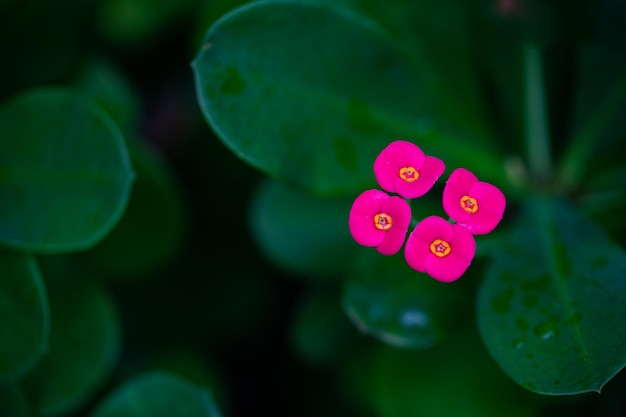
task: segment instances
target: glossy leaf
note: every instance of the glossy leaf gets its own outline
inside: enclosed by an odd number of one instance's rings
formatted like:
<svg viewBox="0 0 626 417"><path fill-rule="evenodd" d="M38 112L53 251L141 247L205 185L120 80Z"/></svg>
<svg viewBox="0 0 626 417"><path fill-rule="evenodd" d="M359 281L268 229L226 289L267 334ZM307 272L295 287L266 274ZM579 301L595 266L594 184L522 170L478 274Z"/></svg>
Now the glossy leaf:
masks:
<svg viewBox="0 0 626 417"><path fill-rule="evenodd" d="M535 397L512 382L499 370L485 351L473 326L465 326L436 348L418 352L387 348L379 350L367 358L365 365L369 370L369 396L375 416L386 417L423 416L434 417L460 416L465 417L503 416L512 417L529 417L537 415L537 402Z"/></svg>
<svg viewBox="0 0 626 417"><path fill-rule="evenodd" d="M68 414L78 409L93 396L110 374L117 360L121 345L120 324L114 304L105 290L89 280L90 277L79 274L63 261L54 258L42 260L42 269L46 275L49 294L51 317L50 348L48 353L24 381L24 385L41 416L55 416Z"/></svg>
<svg viewBox="0 0 626 417"><path fill-rule="evenodd" d="M0 111L0 174L0 244L31 252L56 253L88 248L104 237L116 223L124 210L130 191L133 173L122 136L112 120L91 102L81 96L64 89L46 88L25 92L3 104Z"/></svg>
<svg viewBox="0 0 626 417"><path fill-rule="evenodd" d="M494 254L479 292L478 303L478 321L483 340L496 361L513 380L530 390L545 394L573 394L600 390L602 386L626 365L626 306L623 302L626 297L626 254L622 248L610 242L605 233L567 204L548 200L530 201L523 219Z"/></svg>
<svg viewBox="0 0 626 417"><path fill-rule="evenodd" d="M0 414L4 416L17 417L33 417L34 415L31 409L27 398L22 389L15 385L0 385Z"/></svg>
<svg viewBox="0 0 626 417"><path fill-rule="evenodd" d="M182 243L185 230L184 207L176 179L172 170L165 159L146 144L138 141L128 141L130 156L136 172L136 178L127 208L114 229L98 244L90 250L81 253L81 257L88 261L93 269L112 279L129 279L146 276L164 266L177 255Z"/></svg>
<svg viewBox="0 0 626 417"><path fill-rule="evenodd" d="M126 382L107 397L97 406L91 417L217 417L222 416L215 404L209 391L203 388L197 387L185 380L173 374L159 371L153 371L138 375Z"/></svg>
<svg viewBox="0 0 626 417"><path fill-rule="evenodd" d="M353 327L342 311L339 297L335 292L321 291L309 292L301 299L291 325L291 341L297 352L303 359L316 365L327 365L337 363L345 354L350 355L353 347L350 337L356 334Z"/></svg>
<svg viewBox="0 0 626 417"><path fill-rule="evenodd" d="M459 308L465 304L463 300L468 296L464 287L458 285L450 286L434 280L425 274L418 273L408 266L402 255L387 257L368 251L376 257L365 262L349 275L343 294L343 308L347 315L360 331L370 335L392 346L403 348L422 349L430 348L449 335L450 329L458 319Z"/></svg>
<svg viewBox="0 0 626 417"><path fill-rule="evenodd" d="M87 60L76 82L76 87L95 101L118 125L122 131L129 128L133 128L137 122L140 108L138 92L133 87L116 63L99 56L95 56Z"/></svg>
<svg viewBox="0 0 626 417"><path fill-rule="evenodd" d="M391 141L399 138L414 141L428 153L446 157L446 163L471 169L484 178L492 178L503 171L492 148L468 137L454 136L439 129L435 100L427 83L377 26L370 21L347 11L319 5L269 1L250 3L231 12L214 24L207 33L202 46L192 64L200 107L209 124L228 147L245 161L268 174L317 193L330 194L353 193L372 186L372 163L378 153Z"/></svg>
<svg viewBox="0 0 626 417"><path fill-rule="evenodd" d="M199 387L211 387L211 392L215 403L219 410L228 415L232 407L229 388L218 367L209 356L205 350L186 347L156 349L147 354L142 350L137 350L134 359L124 361L131 366L125 367L128 374L150 373L154 369L175 375Z"/></svg>
<svg viewBox="0 0 626 417"><path fill-rule="evenodd" d="M269 180L260 183L252 200L250 210L250 224L253 235L260 250L272 261L284 269L305 276L319 278L337 276L346 271L359 246L355 243L348 230L348 215L353 199L339 198L318 198L293 189L278 182Z"/></svg>
<svg viewBox="0 0 626 417"><path fill-rule="evenodd" d="M30 371L38 362L43 354L47 351L49 334L49 310L46 289L36 262L32 256L0 251L0 342L0 381L14 380Z"/></svg>
<svg viewBox="0 0 626 417"><path fill-rule="evenodd" d="M388 3L375 0L357 0L354 9L380 24L393 41L414 65L421 84L428 87L427 95L438 112L438 122L448 132L465 137L470 137L483 147L498 148L502 144L495 141L484 114L487 110L480 80L479 68L483 72L482 61L480 66L476 65L476 53L481 53L488 47L487 42L477 43L477 31L473 29L472 13L483 16L489 11L485 1L470 4L461 0L417 1L397 1L390 8ZM454 153L453 148L448 151Z"/></svg>

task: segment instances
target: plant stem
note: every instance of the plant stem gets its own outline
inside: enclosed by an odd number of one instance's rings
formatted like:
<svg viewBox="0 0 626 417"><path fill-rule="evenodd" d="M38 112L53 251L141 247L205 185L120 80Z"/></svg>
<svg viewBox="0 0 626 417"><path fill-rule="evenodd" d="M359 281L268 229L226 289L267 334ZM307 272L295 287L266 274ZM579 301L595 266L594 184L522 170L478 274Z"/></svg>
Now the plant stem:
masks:
<svg viewBox="0 0 626 417"><path fill-rule="evenodd" d="M524 54L525 76L525 100L526 110L525 115L527 152L530 172L534 179L543 182L548 181L552 175L552 168L548 122L543 71L543 62L540 49L530 45L525 47Z"/></svg>

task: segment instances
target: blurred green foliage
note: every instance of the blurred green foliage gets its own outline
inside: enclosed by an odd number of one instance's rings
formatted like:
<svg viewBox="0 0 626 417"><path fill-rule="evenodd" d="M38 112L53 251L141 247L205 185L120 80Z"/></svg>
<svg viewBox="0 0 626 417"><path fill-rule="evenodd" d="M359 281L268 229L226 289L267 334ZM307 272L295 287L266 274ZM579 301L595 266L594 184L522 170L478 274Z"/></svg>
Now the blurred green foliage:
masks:
<svg viewBox="0 0 626 417"><path fill-rule="evenodd" d="M13 417L204 416L295 415L375 417L618 415L626 409L622 369L626 362L626 312L623 296L626 273L626 176L624 126L620 117L626 105L626 9L620 1L500 0L460 1L291 0L247 3L240 0L89 0L0 0L0 321L0 415ZM402 137L445 161L448 172L462 165L505 191L509 205L497 232L477 241L479 254L462 280L445 286L409 269L400 255L387 258L352 241L346 225L352 199L367 187L377 187L370 168L375 156L388 142ZM415 219L441 213L442 178L430 193L411 205Z"/></svg>

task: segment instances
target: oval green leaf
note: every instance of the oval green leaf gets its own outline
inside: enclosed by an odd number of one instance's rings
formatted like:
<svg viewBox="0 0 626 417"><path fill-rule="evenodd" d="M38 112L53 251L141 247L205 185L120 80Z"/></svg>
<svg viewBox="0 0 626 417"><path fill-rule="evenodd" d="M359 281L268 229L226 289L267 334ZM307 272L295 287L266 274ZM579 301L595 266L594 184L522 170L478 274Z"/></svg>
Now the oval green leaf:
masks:
<svg viewBox="0 0 626 417"><path fill-rule="evenodd" d="M348 214L353 200L342 198L326 198L316 197L291 188L277 181L268 180L260 183L252 199L250 210L250 226L258 247L272 262L284 269L302 276L317 278L336 277L346 272L359 247L350 235L348 227Z"/></svg>
<svg viewBox="0 0 626 417"><path fill-rule="evenodd" d="M471 169L484 178L493 177L503 171L492 149L480 141L451 135L438 129L438 112L432 108L437 99L428 92L430 88L384 33L372 22L345 10L322 5L270 1L249 3L227 14L210 28L192 65L195 78L197 96L203 115L222 141L236 154L248 163L272 176L321 194L353 193L373 185L372 164L377 154L390 142L399 138L415 141L427 154L446 155L446 163Z"/></svg>
<svg viewBox="0 0 626 417"><path fill-rule="evenodd" d="M24 251L43 253L56 253L84 249L93 245L105 236L118 220L124 210L131 188L133 173L121 133L108 116L87 99L68 90L57 88L42 88L23 93L6 102L0 109L0 199L0 244Z"/></svg>
<svg viewBox="0 0 626 417"><path fill-rule="evenodd" d="M118 63L100 56L94 56L86 61L75 83L76 88L83 92L89 97L111 117L124 132L137 126L140 109L140 101L138 92L125 73L118 67Z"/></svg>
<svg viewBox="0 0 626 417"><path fill-rule="evenodd" d="M468 295L462 285L451 286L443 284L415 271L408 267L402 255L385 257L368 248L373 259L367 260L348 277L343 294L343 308L349 318L362 333L369 334L387 344L400 348L427 349L440 342L442 338L448 334L449 329L458 319L458 310Z"/></svg>
<svg viewBox="0 0 626 417"><path fill-rule="evenodd" d="M78 275L71 265L64 264L64 260L48 259L41 263L47 278L51 313L51 327L49 352L39 363L37 367L25 378L24 385L41 416L56 416L74 412L93 396L110 374L117 361L121 345L120 324L114 304L103 288L89 281L88 277Z"/></svg>
<svg viewBox="0 0 626 417"><path fill-rule="evenodd" d="M326 365L333 364L341 360L346 354L350 354L353 339L351 339L356 333L342 311L339 297L335 291L318 291L309 292L300 301L292 321L290 333L292 345L301 358L315 365Z"/></svg>
<svg viewBox="0 0 626 417"><path fill-rule="evenodd" d="M153 371L138 375L125 383L107 397L99 404L90 417L220 417L221 415L208 390L195 386L184 379L168 372L158 371Z"/></svg>
<svg viewBox="0 0 626 417"><path fill-rule="evenodd" d="M31 409L28 398L26 396L23 390L14 385L0 385L0 412L3 416L18 417L33 417L34 415Z"/></svg>
<svg viewBox="0 0 626 417"><path fill-rule="evenodd" d="M49 326L49 313L47 296L45 286L36 263L32 256L0 251L0 342L0 382L15 379L25 374L34 367L48 348Z"/></svg>
<svg viewBox="0 0 626 417"><path fill-rule="evenodd" d="M567 204L553 201L532 201L526 209L526 215L494 254L479 292L477 309L480 332L484 341L495 360L512 379L529 390L544 394L561 395L597 391L626 365L626 304L622 301L626 300L626 254L622 248L610 242L605 233Z"/></svg>
<svg viewBox="0 0 626 417"><path fill-rule="evenodd" d="M375 416L386 417L396 417L417 416L440 417L460 416L465 417L504 416L511 417L530 417L538 415L538 397L519 387L504 375L493 362L482 345L474 326L463 326L447 340L436 348L418 352L395 349L380 349L369 355L365 361L367 379L369 387L368 397ZM471 316L471 306L464 313L465 317Z"/></svg>

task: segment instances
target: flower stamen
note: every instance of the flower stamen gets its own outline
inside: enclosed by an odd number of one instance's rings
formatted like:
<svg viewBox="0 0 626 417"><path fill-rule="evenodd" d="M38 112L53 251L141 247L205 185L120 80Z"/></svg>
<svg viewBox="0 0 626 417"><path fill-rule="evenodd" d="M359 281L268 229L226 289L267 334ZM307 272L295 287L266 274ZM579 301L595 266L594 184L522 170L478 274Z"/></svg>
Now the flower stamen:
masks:
<svg viewBox="0 0 626 417"><path fill-rule="evenodd" d="M477 212L478 210L478 204L475 198L473 198L467 195L464 195L460 200L460 204L464 211L469 212L467 213L473 214Z"/></svg>
<svg viewBox="0 0 626 417"><path fill-rule="evenodd" d="M448 255L451 251L451 248L449 243L441 239L435 239L430 245L430 251L435 255L438 257L444 257Z"/></svg>
<svg viewBox="0 0 626 417"><path fill-rule="evenodd" d="M374 218L375 227L380 230L386 231L390 229L392 226L392 219L390 215L381 212L375 215Z"/></svg>
<svg viewBox="0 0 626 417"><path fill-rule="evenodd" d="M399 177L405 181L410 183L418 179L419 177L419 173L414 167L408 166L410 167L404 167L399 170Z"/></svg>

